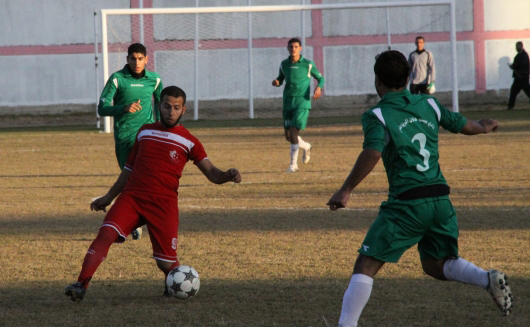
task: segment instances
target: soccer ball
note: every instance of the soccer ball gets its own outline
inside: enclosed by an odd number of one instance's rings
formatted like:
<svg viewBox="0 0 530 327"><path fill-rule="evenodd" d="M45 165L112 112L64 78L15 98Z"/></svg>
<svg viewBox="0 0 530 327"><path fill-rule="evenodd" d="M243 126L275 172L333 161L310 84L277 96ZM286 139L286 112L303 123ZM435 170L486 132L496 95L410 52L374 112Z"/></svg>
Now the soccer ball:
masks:
<svg viewBox="0 0 530 327"><path fill-rule="evenodd" d="M187 298L195 295L199 290L200 286L200 282L199 275L195 269L189 266L182 265L175 268L171 270L166 279L166 285L168 289L169 294L179 299L187 299Z"/></svg>

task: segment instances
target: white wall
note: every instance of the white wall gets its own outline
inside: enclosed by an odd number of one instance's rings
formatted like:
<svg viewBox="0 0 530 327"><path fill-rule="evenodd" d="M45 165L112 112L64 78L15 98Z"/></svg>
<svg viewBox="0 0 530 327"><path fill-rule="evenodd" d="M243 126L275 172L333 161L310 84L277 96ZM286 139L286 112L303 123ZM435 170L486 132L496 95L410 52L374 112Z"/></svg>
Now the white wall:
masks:
<svg viewBox="0 0 530 327"><path fill-rule="evenodd" d="M513 71L507 65L513 63L513 59L517 53L515 49L515 43L518 41L522 41L527 52L530 51L530 39L507 39L505 40L490 40L485 42L486 54L486 89L493 90L506 89L510 88L513 81L512 73Z"/></svg>
<svg viewBox="0 0 530 327"><path fill-rule="evenodd" d="M519 30L530 29L530 1L526 0L484 0L484 9L485 31L494 31L511 30L515 29Z"/></svg>
<svg viewBox="0 0 530 327"><path fill-rule="evenodd" d="M373 66L375 62L375 55L387 49L385 45L368 45L364 46L353 46L325 47L324 52L325 63L326 95L370 94L375 94ZM427 42L425 48L433 53L436 71L436 91L448 91L452 90L451 81L451 51L449 42ZM473 42L469 41L457 42L458 85L460 90L475 90L475 71ZM392 48L401 52L408 58L408 54L415 49L413 45L398 44Z"/></svg>

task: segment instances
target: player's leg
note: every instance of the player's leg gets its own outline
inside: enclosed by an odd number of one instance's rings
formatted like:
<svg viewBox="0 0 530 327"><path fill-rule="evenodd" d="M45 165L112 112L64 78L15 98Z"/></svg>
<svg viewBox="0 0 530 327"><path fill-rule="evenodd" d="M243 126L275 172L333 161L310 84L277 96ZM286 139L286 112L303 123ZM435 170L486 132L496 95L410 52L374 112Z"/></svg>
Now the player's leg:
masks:
<svg viewBox="0 0 530 327"><path fill-rule="evenodd" d="M424 94L428 94L427 89L428 84L420 84L419 86L418 84L419 93Z"/></svg>
<svg viewBox="0 0 530 327"><path fill-rule="evenodd" d="M528 98L530 98L530 83L527 81L523 81L522 88L523 92L524 91Z"/></svg>
<svg viewBox="0 0 530 327"><path fill-rule="evenodd" d="M519 93L521 90L521 85L520 81L516 78L514 78L510 91L510 93L508 105L508 110L509 110L513 109L515 104L516 98Z"/></svg>
<svg viewBox="0 0 530 327"><path fill-rule="evenodd" d="M506 277L503 273L496 271L487 271L464 259L458 257L458 225L455 211L448 197L444 196L435 201L431 202L432 206L432 211L436 213L435 217L429 230L418 244L423 269L425 273L439 280L443 280L456 281L471 285L479 286L488 291L502 312L506 315L509 313L513 299L510 288L507 284Z"/></svg>
<svg viewBox="0 0 530 327"><path fill-rule="evenodd" d="M410 88L409 88L411 93L414 94L419 94L419 91L418 84L410 84Z"/></svg>
<svg viewBox="0 0 530 327"><path fill-rule="evenodd" d="M100 265L105 259L108 253L110 246L114 243L123 243L130 231L134 229L140 221L135 206L131 203L132 199L130 199L126 196L121 195L116 201L107 214L97 236L90 246L84 258L81 271L78 277L78 281L75 283L66 287L65 291L65 295L70 296L73 301L79 301L83 299L92 277Z"/></svg>
<svg viewBox="0 0 530 327"><path fill-rule="evenodd" d="M302 161L305 165L309 162L310 158L310 153L312 145L301 138L299 134L299 130L305 130L305 129L309 115L310 109L298 109L293 115L294 126L297 128L296 133L296 143L298 143L300 149L302 149ZM292 134L292 142L295 142L294 137Z"/></svg>
<svg viewBox="0 0 530 327"><path fill-rule="evenodd" d="M422 220L413 219L407 214L410 204L399 202L384 202L381 206L379 215L370 228L359 250L360 254L356 261L350 283L344 295L339 327L355 327L364 308L371 294L373 279L385 262L397 262L404 252L420 240L423 232L423 225Z"/></svg>
<svg viewBox="0 0 530 327"><path fill-rule="evenodd" d="M144 205L142 208L142 214L145 218L149 229L149 234L152 245L153 253L153 257L156 261L157 266L163 273L166 278L171 270L179 265L177 254L178 232L178 210L177 201L172 199L162 199L154 197L147 197L146 195ZM167 289L165 289L164 295L167 295Z"/></svg>
<svg viewBox="0 0 530 327"><path fill-rule="evenodd" d="M356 327L360 316L371 295L373 280L377 273L384 264L384 262L374 258L360 254L359 255L354 266L354 270L348 287L344 294L339 322L339 327Z"/></svg>
<svg viewBox="0 0 530 327"><path fill-rule="evenodd" d="M292 119L294 110L283 110L284 127L285 135L286 140L290 143L290 165L286 172L295 172L298 170L297 161L299 146L297 140L295 144L292 143L293 138L292 123L293 123Z"/></svg>
<svg viewBox="0 0 530 327"><path fill-rule="evenodd" d="M123 170L125 164L127 160L131 150L134 144L135 139L135 135L126 139L115 140L116 144L116 154L120 170ZM138 228L132 231L131 234L133 240L137 240L141 239L143 232L142 227L138 227Z"/></svg>

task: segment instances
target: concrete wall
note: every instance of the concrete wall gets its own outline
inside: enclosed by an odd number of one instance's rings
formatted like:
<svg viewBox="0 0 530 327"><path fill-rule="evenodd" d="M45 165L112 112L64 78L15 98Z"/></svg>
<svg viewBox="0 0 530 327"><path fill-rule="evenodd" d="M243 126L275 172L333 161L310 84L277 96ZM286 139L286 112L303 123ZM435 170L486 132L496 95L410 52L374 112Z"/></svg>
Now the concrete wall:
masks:
<svg viewBox="0 0 530 327"><path fill-rule="evenodd" d="M0 113L12 113L15 107L47 106L73 104L85 108L94 103L99 95L95 90L94 41L94 9L138 7L138 0L115 0L71 1L22 0L0 2L0 27L3 31L0 40L0 63L5 70L0 83L3 93L0 97ZM521 39L530 50L530 2L526 0L457 0L456 4L458 40L457 53L459 90L476 91L479 95L488 90L505 90L511 86L511 72L505 63L513 61L515 42ZM323 11L304 14L306 45L303 54L314 61L326 77L325 95L330 96L373 94L373 69L374 55L386 49L386 9L362 9L358 10ZM198 95L200 100L245 99L248 95L248 86L246 37L247 33L246 14L210 15L200 18L199 29L201 37L199 83ZM179 84L193 97L193 55L194 15L176 17L166 16L145 17L150 67L161 74L165 85ZM414 50L414 37L419 34L426 36L426 48L433 52L437 69L437 90L441 92L450 90L450 47L448 41L449 19L447 6L425 7L389 8L392 37L392 47L406 54ZM301 35L301 12L285 12L283 13L253 14L253 94L257 99L281 98L282 88L273 88L269 83L276 77L280 61L287 57L286 42L290 37ZM122 17L109 20L109 39L114 47L109 58L110 73L122 68L125 63L126 48L130 42L138 41L138 18ZM194 7L196 0L143 0L144 7ZM200 6L246 6L248 0L200 0ZM271 5L300 4L301 0L252 0L252 5ZM305 0L305 3L345 3L353 0ZM100 92L103 86L101 54L99 60Z"/></svg>

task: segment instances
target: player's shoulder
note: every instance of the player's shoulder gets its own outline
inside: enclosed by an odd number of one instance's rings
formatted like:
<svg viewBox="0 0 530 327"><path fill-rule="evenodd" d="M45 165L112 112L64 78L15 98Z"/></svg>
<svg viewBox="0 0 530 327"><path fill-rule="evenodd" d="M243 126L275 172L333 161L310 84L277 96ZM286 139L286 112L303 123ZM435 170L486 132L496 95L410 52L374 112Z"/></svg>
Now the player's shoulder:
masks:
<svg viewBox="0 0 530 327"><path fill-rule="evenodd" d="M160 74L156 73L158 72L150 71L146 69L145 72L145 74L149 77L157 78L161 78Z"/></svg>

